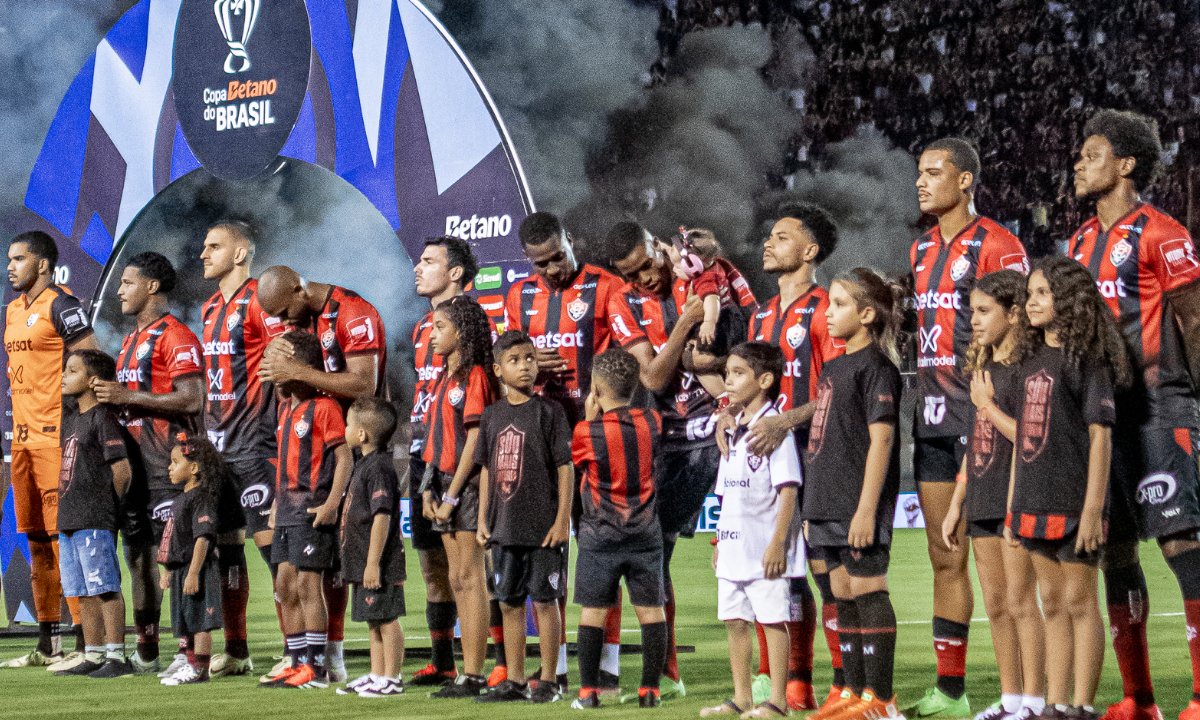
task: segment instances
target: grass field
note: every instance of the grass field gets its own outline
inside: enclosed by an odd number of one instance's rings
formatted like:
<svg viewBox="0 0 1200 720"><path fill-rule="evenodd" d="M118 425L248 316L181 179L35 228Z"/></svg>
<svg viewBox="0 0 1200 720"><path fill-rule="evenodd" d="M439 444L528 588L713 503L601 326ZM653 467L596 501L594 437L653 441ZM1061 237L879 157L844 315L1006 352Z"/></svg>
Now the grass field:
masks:
<svg viewBox="0 0 1200 720"><path fill-rule="evenodd" d="M543 708L526 705L482 706L465 701L434 701L421 688L394 699L369 700L335 695L332 689L321 691L262 690L249 678L220 679L207 684L178 688L161 687L153 677L131 677L109 681L53 677L41 669L0 671L0 705L4 717L13 719L98 717L141 718L327 718L376 717L437 718L478 717L484 711L497 720L554 716L569 710L564 703ZM694 717L700 707L720 701L731 693L724 629L715 619L715 582L710 569L707 537L679 543L673 569L679 601L678 624L679 643L696 645L696 653L681 656L681 668L688 695L654 712L671 717ZM895 685L902 701L915 700L933 680L934 666L930 627L932 586L922 530L899 530L892 555L891 592L900 624ZM1154 545L1142 546L1153 605L1149 628L1154 676L1161 706L1168 720L1172 720L1190 697L1190 671L1180 596L1171 575ZM280 646L266 570L253 553L247 553L252 562L250 638L257 669L269 668ZM976 608L968 664L968 694L980 708L999 697L987 625L981 605ZM409 613L402 623L411 647L429 647L424 621L424 589L418 579L409 586L407 597ZM1102 706L1120 697L1120 682L1111 650L1107 651L1098 704ZM828 654L818 633L816 681L820 688L829 682ZM347 651L366 649L366 627L350 623L347 629ZM636 686L641 658L629 654L622 659L623 684ZM0 639L0 657L11 657L29 649L31 640ZM636 707L610 705L599 711L607 718L642 714ZM366 671L367 657L358 654L346 660L352 677ZM638 642L635 619L630 609L625 613L626 642ZM572 641L579 611L571 605L568 626ZM405 663L405 675L424 665L425 661L413 659ZM409 577L419 577L414 556L409 558ZM164 637L163 650L169 656L174 641ZM578 678L572 657L572 683Z"/></svg>

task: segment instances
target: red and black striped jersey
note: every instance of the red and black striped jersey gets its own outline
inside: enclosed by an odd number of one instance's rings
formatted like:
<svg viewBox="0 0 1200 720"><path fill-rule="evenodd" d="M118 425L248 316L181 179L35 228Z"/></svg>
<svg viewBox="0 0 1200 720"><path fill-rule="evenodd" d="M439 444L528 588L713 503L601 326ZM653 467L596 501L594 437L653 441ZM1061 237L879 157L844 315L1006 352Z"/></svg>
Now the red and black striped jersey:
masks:
<svg viewBox="0 0 1200 720"><path fill-rule="evenodd" d="M555 350L565 359L569 368L567 372L544 383L539 390L542 395L559 401L567 411L569 420L573 423L583 417L583 402L590 391L591 369L594 356L605 351L610 341L608 310L609 301L619 293L624 282L611 273L593 265L583 265L568 288L561 290L552 289L540 275L534 274L509 288L505 309L506 328L526 332L538 348Z"/></svg>
<svg viewBox="0 0 1200 720"><path fill-rule="evenodd" d="M910 258L915 284L914 302L918 326L917 370L918 411L916 433L919 437L964 436L971 430L971 413L968 382L961 368L972 335L970 323L970 293L977 279L1001 269L1013 269L1028 274L1029 265L1026 253L1018 238L990 218L977 217L950 240L943 238L937 225L911 245Z"/></svg>
<svg viewBox="0 0 1200 720"><path fill-rule="evenodd" d="M172 314L166 314L144 328L136 330L125 336L117 361L117 380L132 390L157 394L171 393L178 379L202 374L203 370L200 344L194 333ZM151 489L170 489L167 471L176 435L182 431L192 433L199 429L200 418L195 415L158 413L134 406L126 406L122 413L126 426L138 444Z"/></svg>
<svg viewBox="0 0 1200 720"><path fill-rule="evenodd" d="M425 463L433 466L442 473L454 474L465 446L467 429L478 425L484 409L496 399L494 386L483 366L472 367L465 384L456 376L443 372L436 383L426 417L429 426L428 437L422 456Z"/></svg>
<svg viewBox="0 0 1200 720"><path fill-rule="evenodd" d="M731 262L718 256L703 273L690 282L677 278L673 283L672 290L681 306L691 292L701 297L711 294L717 294L722 308L735 305L745 308L752 308L757 304L757 300L742 273Z"/></svg>
<svg viewBox="0 0 1200 720"><path fill-rule="evenodd" d="M328 499L333 482L336 466L334 451L345 442L345 423L340 405L331 397L320 395L281 408L276 437L278 456L276 487L276 527L312 524L308 509L320 505Z"/></svg>
<svg viewBox="0 0 1200 720"><path fill-rule="evenodd" d="M412 339L416 377L410 419L412 438L410 449L411 454L418 455L422 453L428 434L428 425L425 421L432 400L435 387L444 367L444 357L433 352L430 342L430 338L433 326L433 312L429 311L415 326L412 333Z"/></svg>
<svg viewBox="0 0 1200 720"><path fill-rule="evenodd" d="M608 549L618 545L624 549L661 545L661 530L656 507L656 465L659 454L662 420L656 410L622 407L604 413L594 421L579 423L575 428L572 441L572 460L582 473L580 483L582 510L578 539L581 547Z"/></svg>
<svg viewBox="0 0 1200 720"><path fill-rule="evenodd" d="M1166 312L1166 294L1200 280L1200 264L1192 238L1183 226L1165 213L1145 203L1140 204L1106 231L1101 228L1098 218L1089 219L1074 235L1069 248L1071 256L1088 268L1116 319L1132 353L1131 358L1139 371L1132 374L1144 384L1144 393L1147 405L1137 416L1170 427L1194 427L1197 422L1196 399L1188 371L1182 338L1175 322Z"/></svg>
<svg viewBox="0 0 1200 720"><path fill-rule="evenodd" d="M315 317L313 331L320 341L326 372L344 372L347 368L347 358L357 355L370 355L376 359L375 393L376 397L385 397L386 355L386 342L385 329L379 313L369 302L355 292L333 285L319 314Z"/></svg>
<svg viewBox="0 0 1200 720"><path fill-rule="evenodd" d="M782 412L798 408L816 398L817 384L824 363L844 353L845 343L829 336L825 312L829 303L828 292L820 286L813 285L784 309L780 308L781 301L778 294L759 307L750 318L747 340L767 343L781 349L785 362L784 373L775 407Z"/></svg>
<svg viewBox="0 0 1200 720"><path fill-rule="evenodd" d="M678 368L673 381L663 390L654 394L655 402L662 416L664 444L672 449L714 443L716 401L704 388L694 374ZM626 349L642 342L649 342L656 353L665 346L682 309L678 294L665 299L646 292L627 282L610 302L609 317L614 340Z"/></svg>
<svg viewBox="0 0 1200 720"><path fill-rule="evenodd" d="M271 387L262 383L257 374L264 350L271 339L285 331L283 324L263 311L257 300L257 280L249 279L226 301L218 290L202 307L203 352L206 383L204 422L210 440L227 459L261 458L274 456L275 397Z"/></svg>

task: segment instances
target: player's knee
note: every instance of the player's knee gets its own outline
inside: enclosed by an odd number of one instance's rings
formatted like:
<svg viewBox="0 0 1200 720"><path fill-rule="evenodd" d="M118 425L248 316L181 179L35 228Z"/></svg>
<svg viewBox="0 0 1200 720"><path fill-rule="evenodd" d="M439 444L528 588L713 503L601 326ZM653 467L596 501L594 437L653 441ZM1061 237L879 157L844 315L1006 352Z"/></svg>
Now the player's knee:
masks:
<svg viewBox="0 0 1200 720"><path fill-rule="evenodd" d="M1177 556L1189 551L1200 549L1200 541L1196 530L1191 530L1186 532L1176 534L1161 538L1158 541L1162 552L1165 557L1169 559Z"/></svg>
<svg viewBox="0 0 1200 720"><path fill-rule="evenodd" d="M1010 609L1007 605L1008 598L1008 594L1004 588L989 588L984 590L983 595L983 600L986 612L989 618L993 620L1010 617L1011 616Z"/></svg>
<svg viewBox="0 0 1200 720"><path fill-rule="evenodd" d="M933 571L939 580L967 580L967 555L965 544L960 544L960 550L954 551L949 550L940 542L936 545L930 544L930 558Z"/></svg>

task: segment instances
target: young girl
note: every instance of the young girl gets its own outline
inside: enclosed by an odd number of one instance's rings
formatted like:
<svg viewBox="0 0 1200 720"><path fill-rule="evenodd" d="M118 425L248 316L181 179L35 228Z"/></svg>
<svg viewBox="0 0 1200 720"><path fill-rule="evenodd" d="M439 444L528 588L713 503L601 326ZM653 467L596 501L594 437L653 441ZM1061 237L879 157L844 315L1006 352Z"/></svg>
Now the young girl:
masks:
<svg viewBox="0 0 1200 720"><path fill-rule="evenodd" d="M1035 583L1032 561L1025 548L1004 543L1002 535L1007 512L1013 442L1016 432L1011 390L1021 361L1039 339L1025 319L1026 277L1015 270L1001 270L981 278L970 295L973 338L967 353L966 371L971 374L971 397L976 409L972 440L941 533L947 548L958 549L961 518L965 515L967 535L971 540L993 641L1001 687L1001 700L977 715L975 720L1024 720L1044 709L1043 619L1035 597L1029 590Z"/></svg>
<svg viewBox="0 0 1200 720"><path fill-rule="evenodd" d="M1026 311L1031 326L1040 330L1045 340L1021 364L1015 385L1017 428L1006 537L1018 539L1030 552L1045 619L1045 656L1048 678L1044 718L1098 718L1092 707L1104 654L1104 630L1097 599L1097 567L1105 538L1104 509L1111 462L1111 428L1115 420L1114 388L1129 385L1130 373L1125 348L1112 316L1087 269L1070 258L1058 256L1041 259L1029 277Z"/></svg>
<svg viewBox="0 0 1200 720"><path fill-rule="evenodd" d="M887 582L892 522L899 479L898 405L901 389L897 359L897 333L900 323L900 290L869 269L858 268L838 277L832 284L826 316L831 337L846 340L846 354L826 363L821 376L806 454L806 488L801 512L812 556L826 561L838 611L838 630L846 685L839 698L809 717L817 719L874 717L878 720L900 717L893 690L896 621Z"/></svg>
<svg viewBox="0 0 1200 720"><path fill-rule="evenodd" d="M203 435L179 433L171 453L168 476L172 485L183 485L183 493L175 502L164 532L158 560L168 569L161 579L163 589L171 589L173 631L185 644L189 661L173 674L161 680L162 685L174 686L208 681L211 655L211 632L222 627L220 573L214 553L217 522L217 494L226 471L224 463L214 447Z"/></svg>
<svg viewBox="0 0 1200 720"><path fill-rule="evenodd" d="M425 516L434 523L434 529L441 533L448 557L450 580L461 623L464 672L454 682L433 693L432 697L474 697L488 686L482 672L486 654L489 613L485 584L483 548L476 541L479 499L479 472L473 461L482 411L497 398L496 382L490 371L493 365L491 331L487 315L474 299L460 295L440 304L434 311L430 342L433 352L444 358L445 369L436 386L427 417L432 419L424 454L427 470L421 487Z"/></svg>
<svg viewBox="0 0 1200 720"><path fill-rule="evenodd" d="M755 305L756 301L747 281L732 263L722 257L721 245L711 230L680 228L680 233L665 247L675 275L684 284L677 284L675 291L686 296L693 294L702 298L704 306L704 318L699 327L697 338L701 346L711 345L716 335L718 317L722 308L738 306L749 307Z"/></svg>

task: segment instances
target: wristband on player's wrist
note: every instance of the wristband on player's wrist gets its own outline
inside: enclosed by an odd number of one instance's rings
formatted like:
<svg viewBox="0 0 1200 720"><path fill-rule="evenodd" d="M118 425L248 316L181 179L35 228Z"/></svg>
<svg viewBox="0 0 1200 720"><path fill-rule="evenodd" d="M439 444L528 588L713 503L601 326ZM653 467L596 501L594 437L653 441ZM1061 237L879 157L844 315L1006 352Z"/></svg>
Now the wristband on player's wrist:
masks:
<svg viewBox="0 0 1200 720"><path fill-rule="evenodd" d="M459 505L460 499L452 496L448 493L444 493L441 497L441 503L446 504L452 507L456 507Z"/></svg>

